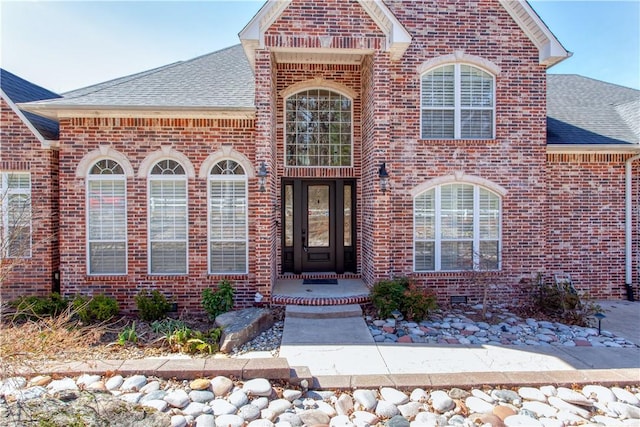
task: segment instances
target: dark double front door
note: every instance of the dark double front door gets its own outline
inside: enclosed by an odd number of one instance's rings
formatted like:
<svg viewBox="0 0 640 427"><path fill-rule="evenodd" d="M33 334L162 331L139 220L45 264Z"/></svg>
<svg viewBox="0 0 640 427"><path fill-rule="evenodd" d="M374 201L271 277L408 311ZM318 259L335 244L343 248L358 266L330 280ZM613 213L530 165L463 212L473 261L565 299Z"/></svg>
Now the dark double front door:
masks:
<svg viewBox="0 0 640 427"><path fill-rule="evenodd" d="M355 241L356 218L355 211L355 181L342 179L330 180L284 179L283 183L282 200L282 266L283 272L292 272L298 274L308 272L333 272L337 273L356 272Z"/></svg>

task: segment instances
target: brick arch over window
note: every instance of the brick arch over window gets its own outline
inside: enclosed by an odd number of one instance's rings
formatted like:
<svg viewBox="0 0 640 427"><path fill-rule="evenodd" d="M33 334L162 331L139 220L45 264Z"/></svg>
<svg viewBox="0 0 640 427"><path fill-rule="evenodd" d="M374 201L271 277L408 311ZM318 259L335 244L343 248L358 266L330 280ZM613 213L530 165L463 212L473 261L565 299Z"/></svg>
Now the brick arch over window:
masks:
<svg viewBox="0 0 640 427"><path fill-rule="evenodd" d="M411 190L411 194L414 198L418 195L428 190L433 187L450 183L466 183L478 185L486 188L491 191L496 193L502 197L506 196L508 191L503 187L489 180L477 176L464 174L464 172L456 172L456 173L431 179L415 187Z"/></svg>
<svg viewBox="0 0 640 427"><path fill-rule="evenodd" d="M223 160L232 160L241 165L247 178L255 178L255 170L248 158L241 153L228 146L223 146L218 150L210 154L200 166L198 177L202 179L207 179L213 166Z"/></svg>
<svg viewBox="0 0 640 427"><path fill-rule="evenodd" d="M500 67L491 61L479 56L467 54L462 51L455 51L454 53L433 58L426 61L419 65L417 71L420 76L432 69L442 65L456 63L464 63L476 66L485 70L497 77L500 75L501 71Z"/></svg>
<svg viewBox="0 0 640 427"><path fill-rule="evenodd" d="M92 151L84 156L79 163L76 169L76 176L79 178L86 178L91 168L99 161L105 159L110 159L116 161L122 168L126 178L130 178L134 176L134 170L126 156L108 145L102 145L97 149Z"/></svg>
<svg viewBox="0 0 640 427"><path fill-rule="evenodd" d="M328 80L319 77L313 79L293 84L280 92L280 96L285 99L296 93L310 89L325 89L340 93L342 95L346 96L352 100L356 99L358 96L358 92L340 83Z"/></svg>
<svg viewBox="0 0 640 427"><path fill-rule="evenodd" d="M161 149L150 154L141 162L138 172L138 177L143 178L147 178L151 171L158 161L165 159L174 159L184 167L186 176L189 180L195 178L195 168L189 159L183 154L168 146L163 146Z"/></svg>

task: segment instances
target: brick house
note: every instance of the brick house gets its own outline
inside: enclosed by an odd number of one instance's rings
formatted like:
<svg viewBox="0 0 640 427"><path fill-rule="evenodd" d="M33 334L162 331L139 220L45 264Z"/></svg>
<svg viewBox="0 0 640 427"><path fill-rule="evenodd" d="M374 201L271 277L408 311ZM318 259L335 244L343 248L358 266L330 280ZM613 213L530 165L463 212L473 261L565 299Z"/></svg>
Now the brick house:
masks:
<svg viewBox="0 0 640 427"><path fill-rule="evenodd" d="M227 279L234 281L238 306L252 304L256 292L277 303L274 287L283 279L314 277L361 280L366 286L392 276L409 276L446 302L453 296L478 297L477 272L491 276L493 299L512 303L532 292L529 284L539 273L548 279L556 272L571 272L577 288L599 298L623 299L627 288L637 284L640 265L638 229L640 134L640 92L581 77L546 75L547 69L570 55L525 1L476 0L469 2L379 0L269 1L240 33L241 44L200 57L67 93L62 98L18 104L22 109L56 121L60 127L59 142L52 146L59 172L51 174L60 215L59 226L59 267L45 273L59 272L62 293L104 293L116 296L125 307L133 308L133 296L143 289L157 288L176 300L181 308L199 309L202 290ZM2 287L3 295L44 291L24 269L15 271ZM28 152L22 164L2 164L2 170L30 169L33 183L41 172Z"/></svg>

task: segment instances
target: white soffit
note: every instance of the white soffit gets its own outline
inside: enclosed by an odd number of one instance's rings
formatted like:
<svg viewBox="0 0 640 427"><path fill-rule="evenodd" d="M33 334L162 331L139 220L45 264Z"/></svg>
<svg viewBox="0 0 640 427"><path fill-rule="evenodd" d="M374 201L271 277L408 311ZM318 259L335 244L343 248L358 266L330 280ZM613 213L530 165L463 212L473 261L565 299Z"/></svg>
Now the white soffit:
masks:
<svg viewBox="0 0 640 427"><path fill-rule="evenodd" d="M501 4L539 50L539 63L549 68L565 59L571 55L562 45L538 15L525 0L498 0Z"/></svg>
<svg viewBox="0 0 640 427"><path fill-rule="evenodd" d="M411 36L381 0L357 0L386 36L386 49L390 54L392 60L399 60L406 50L411 42ZM251 65L255 67L255 50L264 47L264 34L289 5L292 0L268 0L265 4L239 34L241 42ZM349 63L357 61L355 56L364 53L342 52L336 49L332 54L328 52L313 52L300 50L300 58L305 61L329 61L329 63ZM293 52L282 50L275 60L281 59L286 62L290 62L294 60Z"/></svg>

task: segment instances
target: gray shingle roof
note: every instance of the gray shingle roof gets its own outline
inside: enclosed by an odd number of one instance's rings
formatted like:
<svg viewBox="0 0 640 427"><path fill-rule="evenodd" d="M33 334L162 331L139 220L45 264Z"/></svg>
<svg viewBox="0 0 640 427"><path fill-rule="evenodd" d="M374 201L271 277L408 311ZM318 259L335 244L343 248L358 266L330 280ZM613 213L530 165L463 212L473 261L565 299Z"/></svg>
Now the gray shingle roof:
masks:
<svg viewBox="0 0 640 427"><path fill-rule="evenodd" d="M63 99L37 103L63 107L84 107L97 106L105 108L123 108L150 107L166 109L174 108L179 109L192 108L241 109L254 108L254 76L241 46L237 45L186 61L178 62L162 67L65 93Z"/></svg>
<svg viewBox="0 0 640 427"><path fill-rule="evenodd" d="M54 98L60 98L60 95L34 84L15 75L3 69L0 69L0 87L11 101L15 104L25 102L35 101ZM58 122L47 118L42 117L26 111L21 110L27 119L46 140L57 140L59 136L59 129Z"/></svg>
<svg viewBox="0 0 640 427"><path fill-rule="evenodd" d="M640 91L633 89L577 75L563 75L549 74L547 81L547 144L640 144Z"/></svg>

